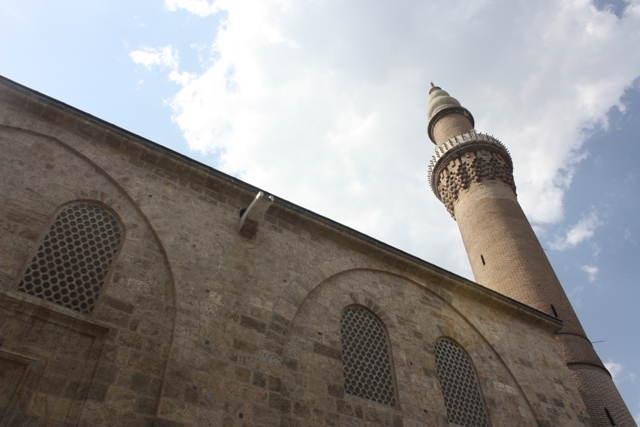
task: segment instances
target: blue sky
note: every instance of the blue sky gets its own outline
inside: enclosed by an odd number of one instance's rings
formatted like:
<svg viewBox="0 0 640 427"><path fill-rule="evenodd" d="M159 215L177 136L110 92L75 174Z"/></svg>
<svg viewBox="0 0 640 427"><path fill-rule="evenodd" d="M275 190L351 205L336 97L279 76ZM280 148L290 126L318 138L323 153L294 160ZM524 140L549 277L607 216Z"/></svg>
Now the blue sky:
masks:
<svg viewBox="0 0 640 427"><path fill-rule="evenodd" d="M478 130L495 135L508 146L514 158L519 198L592 341L613 375L633 415L640 419L640 359L638 302L640 298L639 160L640 156L640 2L634 1L545 0L407 1L395 3L376 1L239 1L169 0L164 1L66 0L55 2L24 0L0 3L0 71L2 75L112 123L234 175L283 198L324 215L466 277L472 277L455 223L429 190L425 172L434 148L426 136L426 100L430 80L442 86L474 113Z"/></svg>

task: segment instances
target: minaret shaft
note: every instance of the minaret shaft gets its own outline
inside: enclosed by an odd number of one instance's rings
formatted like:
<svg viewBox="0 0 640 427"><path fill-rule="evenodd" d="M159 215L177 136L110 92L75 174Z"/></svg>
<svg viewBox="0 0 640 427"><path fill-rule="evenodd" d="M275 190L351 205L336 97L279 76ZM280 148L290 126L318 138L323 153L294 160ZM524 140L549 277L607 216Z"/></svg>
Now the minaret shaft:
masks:
<svg viewBox="0 0 640 427"><path fill-rule="evenodd" d="M553 316L560 317L564 323L563 331L585 336L584 332L568 303L567 298L536 236L518 202L511 188L499 181L473 183L464 196L459 198L454 204L454 212L476 281L514 299Z"/></svg>
<svg viewBox="0 0 640 427"><path fill-rule="evenodd" d="M435 86L430 92L429 105L429 136L436 145L436 153L430 167L432 189L458 223L476 282L509 297L562 320L563 326L556 336L563 352L564 358L591 417L593 426L610 426L612 416L617 426L635 426L633 419L607 371L589 341L544 251L517 200L511 159L506 147L492 137L473 131L474 122L471 114L446 92Z"/></svg>
<svg viewBox="0 0 640 427"><path fill-rule="evenodd" d="M439 120L434 124L433 133L436 145L441 145L450 139L468 132L473 129L473 125L468 117L460 113L453 113L447 116L447 120Z"/></svg>

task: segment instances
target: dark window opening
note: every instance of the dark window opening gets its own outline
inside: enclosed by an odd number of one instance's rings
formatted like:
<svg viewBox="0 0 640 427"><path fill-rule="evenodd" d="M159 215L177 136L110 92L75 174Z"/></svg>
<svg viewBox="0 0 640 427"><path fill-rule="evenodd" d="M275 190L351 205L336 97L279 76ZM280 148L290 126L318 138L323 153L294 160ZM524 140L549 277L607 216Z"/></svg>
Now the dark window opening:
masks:
<svg viewBox="0 0 640 427"><path fill-rule="evenodd" d="M343 376L345 383L345 393L373 401L390 406L395 406L395 394L389 355L389 346L383 325L367 310L358 306L354 306L346 309L341 316L340 329L342 348Z"/></svg>
<svg viewBox="0 0 640 427"><path fill-rule="evenodd" d="M489 423L475 372L467 355L459 346L449 339L441 339L436 345L434 351L438 377L445 403L449 423L461 426L488 427Z"/></svg>
<svg viewBox="0 0 640 427"><path fill-rule="evenodd" d="M483 266L486 265L485 260L483 256L484 255L481 255L481 259Z"/></svg>
<svg viewBox="0 0 640 427"><path fill-rule="evenodd" d="M82 202L66 206L58 214L25 272L18 286L17 290L46 300L85 314L91 314L93 310L122 241L123 236L118 223L113 215L101 207L92 203Z"/></svg>
<svg viewBox="0 0 640 427"><path fill-rule="evenodd" d="M612 426L616 426L616 424L612 416L607 408L605 408L605 412L608 418L610 423Z"/></svg>

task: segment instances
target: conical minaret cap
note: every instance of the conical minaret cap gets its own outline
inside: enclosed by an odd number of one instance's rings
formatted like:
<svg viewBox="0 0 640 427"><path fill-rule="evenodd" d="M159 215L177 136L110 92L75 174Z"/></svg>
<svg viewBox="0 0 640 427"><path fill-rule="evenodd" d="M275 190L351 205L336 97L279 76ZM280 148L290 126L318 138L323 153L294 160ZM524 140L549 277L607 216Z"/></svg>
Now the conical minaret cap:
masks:
<svg viewBox="0 0 640 427"><path fill-rule="evenodd" d="M466 116L471 122L472 126L474 126L474 119L470 112L465 108L454 98L449 95L449 93L443 90L438 86L434 86L432 82L432 87L429 92L428 107L427 114L429 123L428 128L428 134L431 140L435 143L435 140L432 131L438 119L447 114L452 113L460 113Z"/></svg>

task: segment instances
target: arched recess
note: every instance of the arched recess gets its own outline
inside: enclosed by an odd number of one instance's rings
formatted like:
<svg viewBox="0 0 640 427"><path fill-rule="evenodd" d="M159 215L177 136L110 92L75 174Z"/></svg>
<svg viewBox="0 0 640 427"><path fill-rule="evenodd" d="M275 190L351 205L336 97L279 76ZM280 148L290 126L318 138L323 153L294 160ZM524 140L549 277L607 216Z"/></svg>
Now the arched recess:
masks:
<svg viewBox="0 0 640 427"><path fill-rule="evenodd" d="M436 285L419 283L374 261L366 260L359 262L349 258L343 260L332 260L316 268L290 285L274 306L273 324L285 337L285 348L281 359L264 357L276 364L264 368L279 370L276 366L290 366L293 360L297 362L297 374L292 376L290 372L280 372L284 376L290 376L292 382L311 384L314 389L306 393L310 395L321 394L341 386L340 351L339 338L335 333L338 328L339 314L344 306L356 303L365 305L380 313L388 328L393 356L397 370L399 403L401 408L405 399L412 402L419 401L423 408L415 422L437 424L446 421L446 412L437 380L433 355L424 351L455 323L458 329L467 331L467 336L461 337L470 350L480 352L483 358L502 379L508 378L509 390L516 394L519 403L504 413L516 417L526 416L521 425L537 425L532 407L509 368L488 341L470 321L442 296ZM328 382L323 385L311 380L315 369L318 376L324 375ZM427 366L432 374L426 376L418 366ZM502 398L499 392L489 392L497 400ZM412 348L412 358L407 357L407 348ZM492 382L491 377L484 376L485 381Z"/></svg>
<svg viewBox="0 0 640 427"><path fill-rule="evenodd" d="M314 288L335 275L354 270L371 270L394 274L402 275L402 271L397 271L390 269L388 265L378 261L366 258L343 257L331 259L312 268L306 271L284 289L281 294L275 302L273 308L274 313L281 323L287 323L291 321L304 300L307 296ZM426 282L420 285L436 293L438 292L438 287L430 283Z"/></svg>
<svg viewBox="0 0 640 427"><path fill-rule="evenodd" d="M157 403L174 334L176 310L174 278L165 250L152 224L128 192L112 177L88 157L59 139L33 131L0 125L0 149L3 153L2 166L6 182L1 195L5 209L0 214L11 226L15 248L11 258L4 263L7 269L0 279L0 291L4 296L55 310L57 318L67 317L90 328L92 320L25 297L12 289L52 215L60 205L77 200L99 203L117 213L127 231L127 237L113 267L113 273L92 316L97 320L96 327L108 326L108 339L99 351L92 347L91 358L98 363L89 373L90 383L84 396L78 395L68 404L69 410L65 415L44 412L37 415L42 419L61 418L75 422L79 419L88 424L98 424L120 417L144 422L155 417ZM36 330L32 328L26 332L35 342L32 351L25 345L20 351L32 352L24 357L45 354L47 366L55 367L56 349L45 349L45 335L55 326L47 326ZM132 403L126 409L109 399L115 393L124 393ZM39 394L48 395L43 380L34 387ZM12 339L7 339L3 345L5 349L14 345ZM43 377L56 375L44 369ZM39 412L33 407L27 407L27 413ZM25 313L19 320L29 321ZM118 156L113 161L123 161Z"/></svg>

